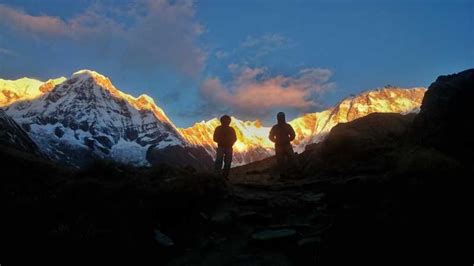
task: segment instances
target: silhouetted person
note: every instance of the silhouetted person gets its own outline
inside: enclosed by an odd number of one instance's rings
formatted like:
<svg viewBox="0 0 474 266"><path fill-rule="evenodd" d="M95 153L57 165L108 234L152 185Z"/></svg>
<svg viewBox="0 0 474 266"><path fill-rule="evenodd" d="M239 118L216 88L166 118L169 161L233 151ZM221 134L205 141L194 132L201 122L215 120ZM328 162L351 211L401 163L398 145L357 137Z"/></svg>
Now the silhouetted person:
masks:
<svg viewBox="0 0 474 266"><path fill-rule="evenodd" d="M295 138L295 132L291 125L287 124L285 119L285 115L282 111L277 114L277 119L278 123L272 127L269 136L270 140L275 143L275 150L277 162L278 170L279 168L280 177L285 177L287 173L288 165L296 166L295 155L291 143Z"/></svg>
<svg viewBox="0 0 474 266"><path fill-rule="evenodd" d="M230 126L231 118L227 115L225 115L220 118L221 125L216 128L214 132L213 139L218 145L215 163L215 169L216 173L220 174L221 172L223 176L226 180L229 174L232 160L232 155L233 151L232 147L237 140L236 134L234 129ZM222 165L224 161L224 170L222 171Z"/></svg>

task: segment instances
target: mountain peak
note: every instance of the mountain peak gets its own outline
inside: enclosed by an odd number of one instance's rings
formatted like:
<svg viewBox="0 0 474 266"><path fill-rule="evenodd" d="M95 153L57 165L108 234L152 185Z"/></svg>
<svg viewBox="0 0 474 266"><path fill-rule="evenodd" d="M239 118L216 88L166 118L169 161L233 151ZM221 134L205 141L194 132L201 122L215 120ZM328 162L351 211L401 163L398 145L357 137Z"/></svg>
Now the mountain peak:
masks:
<svg viewBox="0 0 474 266"><path fill-rule="evenodd" d="M122 98L122 93L114 86L109 78L93 70L83 69L75 72L67 82L71 84L74 83L91 83L96 85L108 91L113 95L118 98ZM94 88L94 86L87 86L84 88Z"/></svg>
<svg viewBox="0 0 474 266"><path fill-rule="evenodd" d="M71 80L79 80L77 81L86 80L91 80L98 84L98 85L102 86L106 88L114 87L111 82L109 78L95 71L91 70L84 69L73 73L72 77L71 75Z"/></svg>
<svg viewBox="0 0 474 266"><path fill-rule="evenodd" d="M95 71L87 69L84 69L77 71L73 73L72 77L87 77L87 78L91 77L95 77L106 78L105 76Z"/></svg>

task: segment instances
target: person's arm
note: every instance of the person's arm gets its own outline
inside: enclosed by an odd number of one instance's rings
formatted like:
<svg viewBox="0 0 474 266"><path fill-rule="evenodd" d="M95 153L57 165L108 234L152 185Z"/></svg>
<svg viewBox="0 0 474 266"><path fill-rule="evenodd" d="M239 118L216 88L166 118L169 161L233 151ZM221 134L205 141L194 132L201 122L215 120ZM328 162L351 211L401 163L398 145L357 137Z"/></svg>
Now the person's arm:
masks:
<svg viewBox="0 0 474 266"><path fill-rule="evenodd" d="M220 141L220 127L217 127L214 132L213 137L213 141L217 143Z"/></svg>
<svg viewBox="0 0 474 266"><path fill-rule="evenodd" d="M237 138L236 134L235 129L231 127L231 130L232 134L231 139L232 141L231 142L233 146L237 140Z"/></svg>
<svg viewBox="0 0 474 266"><path fill-rule="evenodd" d="M289 129L289 133L290 141L293 141L294 140L296 136L295 132L293 128L289 123L288 125Z"/></svg>
<svg viewBox="0 0 474 266"><path fill-rule="evenodd" d="M277 140L275 139L276 135L275 137L274 127L272 127L270 131L269 136L270 141L274 142Z"/></svg>

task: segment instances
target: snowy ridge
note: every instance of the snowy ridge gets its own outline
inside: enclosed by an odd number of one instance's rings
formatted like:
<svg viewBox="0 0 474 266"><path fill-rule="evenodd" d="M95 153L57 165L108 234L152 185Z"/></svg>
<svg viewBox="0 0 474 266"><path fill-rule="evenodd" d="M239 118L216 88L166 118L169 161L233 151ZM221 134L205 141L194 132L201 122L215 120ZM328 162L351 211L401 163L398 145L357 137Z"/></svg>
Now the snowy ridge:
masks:
<svg viewBox="0 0 474 266"><path fill-rule="evenodd" d="M144 94L137 97L122 92L113 85L110 79L92 70L81 70L74 73L69 79L61 78L43 82L26 78L15 81L0 80L0 101L9 102L3 108L15 121L23 127L43 152L52 159L71 165L81 166L95 158L100 158L143 167L168 158L173 164L191 161L200 168L202 160L209 161L206 157L214 157L216 145L212 139L213 131L220 123L217 118L196 123L190 128L177 128L152 98ZM332 128L339 123L348 122L375 112L393 112L405 114L419 110L426 88L408 88L386 87L368 91L346 98L333 107L319 112L305 114L288 122L295 128L297 137L294 142L295 151L300 152L304 151L306 145L322 141ZM231 125L236 131L238 139L234 147L234 165L242 165L265 158L274 154L273 145L268 139L270 126L264 126L258 121L243 121L233 117Z"/></svg>
<svg viewBox="0 0 474 266"><path fill-rule="evenodd" d="M8 80L0 79L0 107L6 106L18 101L24 100L28 100L33 99L40 96L44 93L52 89L56 85L61 83L67 79L63 77L55 79L51 79L45 82L39 80L27 78L23 78L15 80Z"/></svg>

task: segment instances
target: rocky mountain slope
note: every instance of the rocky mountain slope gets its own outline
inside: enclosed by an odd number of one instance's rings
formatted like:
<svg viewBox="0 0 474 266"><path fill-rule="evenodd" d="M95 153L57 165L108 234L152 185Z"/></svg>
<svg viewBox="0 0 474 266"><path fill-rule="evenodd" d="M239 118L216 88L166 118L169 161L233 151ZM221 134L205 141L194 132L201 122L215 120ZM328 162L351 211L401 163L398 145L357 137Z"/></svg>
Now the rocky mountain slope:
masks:
<svg viewBox="0 0 474 266"><path fill-rule="evenodd" d="M39 151L37 146L24 130L11 118L0 108L0 146L12 148L22 151L27 153L40 155L40 151Z"/></svg>

